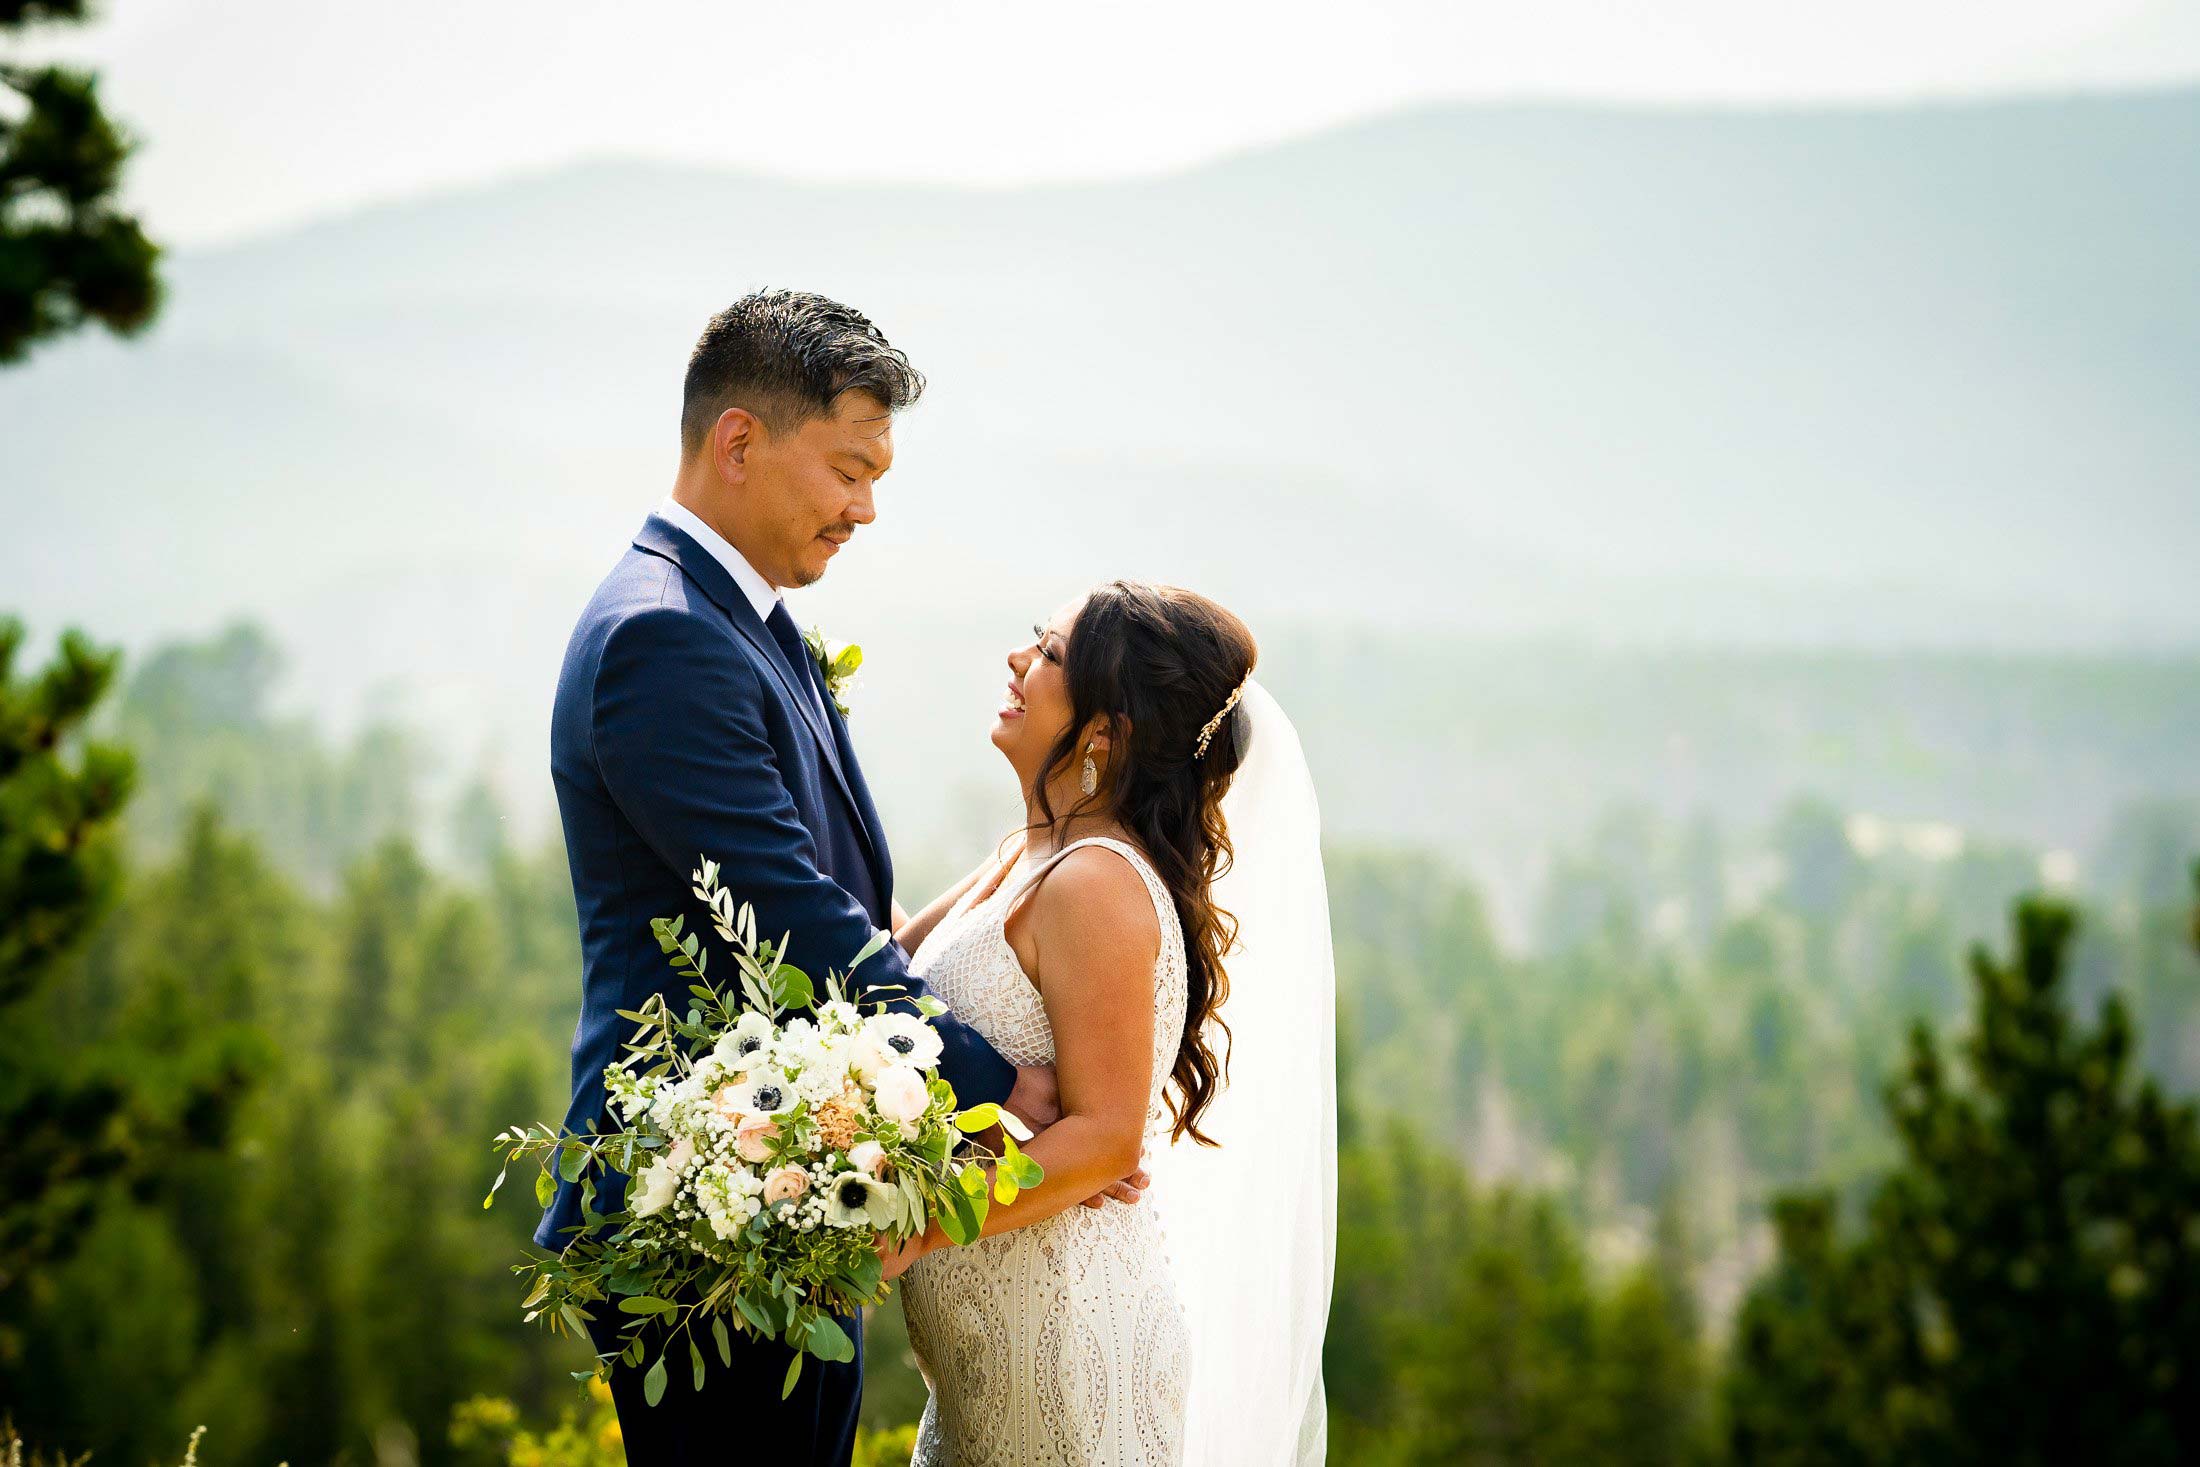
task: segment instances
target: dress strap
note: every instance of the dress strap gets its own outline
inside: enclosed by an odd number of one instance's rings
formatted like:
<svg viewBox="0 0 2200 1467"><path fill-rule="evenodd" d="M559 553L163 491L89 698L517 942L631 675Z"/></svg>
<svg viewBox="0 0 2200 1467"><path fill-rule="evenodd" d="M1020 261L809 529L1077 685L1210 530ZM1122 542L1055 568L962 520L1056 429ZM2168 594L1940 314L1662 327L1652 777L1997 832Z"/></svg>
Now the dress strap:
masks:
<svg viewBox="0 0 2200 1467"><path fill-rule="evenodd" d="M1112 837L1096 836L1077 840L1059 850L1019 884L1000 909L1003 921L1022 898L1059 862L1074 851L1087 846L1099 846L1110 850L1123 857L1139 875L1155 908L1165 945L1176 917L1173 901L1149 860L1132 844Z"/></svg>
<svg viewBox="0 0 2200 1467"><path fill-rule="evenodd" d="M1021 879L1012 890L1007 892L1007 900L1003 904L1004 913L1009 909L1059 862L1072 852L1083 846L1094 843L1101 838L1088 838L1071 843L1049 857L1035 869ZM1005 877L995 890L995 895L1000 896L1006 886ZM1019 852L1019 860L1024 852Z"/></svg>

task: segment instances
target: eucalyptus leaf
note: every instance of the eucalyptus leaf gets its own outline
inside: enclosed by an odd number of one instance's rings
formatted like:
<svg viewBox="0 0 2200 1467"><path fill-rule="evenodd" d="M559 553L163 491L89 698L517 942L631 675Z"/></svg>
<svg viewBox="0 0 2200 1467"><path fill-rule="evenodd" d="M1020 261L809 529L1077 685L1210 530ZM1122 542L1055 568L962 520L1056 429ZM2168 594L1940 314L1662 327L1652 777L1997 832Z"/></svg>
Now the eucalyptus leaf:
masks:
<svg viewBox="0 0 2200 1467"><path fill-rule="evenodd" d="M922 1193L913 1176L905 1172L899 1178L899 1185L913 1229L921 1226L926 1216L926 1209Z"/></svg>
<svg viewBox="0 0 2200 1467"><path fill-rule="evenodd" d="M691 1339L688 1344L691 1358L693 1390L699 1394L703 1391L705 1377L705 1360L700 1350Z"/></svg>
<svg viewBox="0 0 2200 1467"><path fill-rule="evenodd" d="M851 973L865 961L882 950L891 939L890 934L881 928L873 932L872 937L849 963L848 969Z"/></svg>
<svg viewBox="0 0 2200 1467"><path fill-rule="evenodd" d="M785 1009L808 1009L814 1004L815 996L814 984L807 974L797 968L782 965L775 974L774 983L778 1006Z"/></svg>
<svg viewBox="0 0 2200 1467"><path fill-rule="evenodd" d="M769 1336L778 1333L762 1306L745 1294L737 1294L735 1300L736 1310L762 1335Z"/></svg>
<svg viewBox="0 0 2200 1467"><path fill-rule="evenodd" d="M723 1317L713 1317L711 1324L713 1337L722 1363L730 1369L733 1362L730 1336Z"/></svg>
<svg viewBox="0 0 2200 1467"><path fill-rule="evenodd" d="M664 1360L661 1355L645 1376L644 1385L645 1402L653 1407L661 1402L667 1386L667 1373Z"/></svg>
<svg viewBox="0 0 2200 1467"><path fill-rule="evenodd" d="M805 1348L821 1360L831 1362L853 1361L854 1347L848 1335L832 1316L819 1314L811 1324Z"/></svg>
<svg viewBox="0 0 2200 1467"><path fill-rule="evenodd" d="M782 1400L790 1396L800 1375L805 1355L797 1350L793 1355L783 1381Z"/></svg>

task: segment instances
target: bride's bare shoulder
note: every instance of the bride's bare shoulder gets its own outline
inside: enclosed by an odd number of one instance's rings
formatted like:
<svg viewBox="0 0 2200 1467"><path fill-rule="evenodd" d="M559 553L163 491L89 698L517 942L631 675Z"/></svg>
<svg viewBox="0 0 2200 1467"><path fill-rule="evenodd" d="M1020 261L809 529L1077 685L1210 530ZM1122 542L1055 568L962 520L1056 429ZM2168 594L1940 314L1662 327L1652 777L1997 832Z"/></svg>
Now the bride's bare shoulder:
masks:
<svg viewBox="0 0 2200 1467"><path fill-rule="evenodd" d="M1158 955L1162 936L1158 916L1142 875L1129 857L1107 845L1080 845L1057 861L1032 888L1016 914L1042 947L1072 946L1096 958L1152 960Z"/></svg>

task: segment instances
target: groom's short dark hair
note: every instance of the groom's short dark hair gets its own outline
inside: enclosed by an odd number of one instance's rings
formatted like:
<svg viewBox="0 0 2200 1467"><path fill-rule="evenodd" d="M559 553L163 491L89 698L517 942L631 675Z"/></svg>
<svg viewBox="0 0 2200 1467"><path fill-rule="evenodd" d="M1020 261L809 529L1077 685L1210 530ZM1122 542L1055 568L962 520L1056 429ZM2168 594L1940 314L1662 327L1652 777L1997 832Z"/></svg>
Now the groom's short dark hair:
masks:
<svg viewBox="0 0 2200 1467"><path fill-rule="evenodd" d="M694 453L727 408L738 406L756 415L774 434L793 431L813 417L830 412L835 399L846 391L861 390L876 398L890 414L918 400L925 379L866 316L852 308L810 291L768 290L746 296L711 318L692 352L685 377L681 426L683 452Z"/></svg>

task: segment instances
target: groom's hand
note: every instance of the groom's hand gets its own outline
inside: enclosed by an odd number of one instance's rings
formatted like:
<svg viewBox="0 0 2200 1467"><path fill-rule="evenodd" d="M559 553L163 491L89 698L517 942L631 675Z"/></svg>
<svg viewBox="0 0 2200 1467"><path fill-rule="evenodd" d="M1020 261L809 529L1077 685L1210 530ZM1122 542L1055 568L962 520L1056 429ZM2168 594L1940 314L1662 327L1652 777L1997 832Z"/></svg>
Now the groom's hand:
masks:
<svg viewBox="0 0 2200 1467"><path fill-rule="evenodd" d="M1004 1107L1034 1132L1042 1131L1060 1120L1062 1115L1055 1071L1051 1066L1017 1066L1015 1083Z"/></svg>

